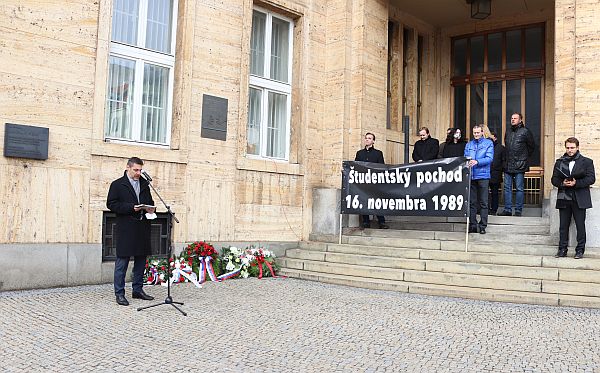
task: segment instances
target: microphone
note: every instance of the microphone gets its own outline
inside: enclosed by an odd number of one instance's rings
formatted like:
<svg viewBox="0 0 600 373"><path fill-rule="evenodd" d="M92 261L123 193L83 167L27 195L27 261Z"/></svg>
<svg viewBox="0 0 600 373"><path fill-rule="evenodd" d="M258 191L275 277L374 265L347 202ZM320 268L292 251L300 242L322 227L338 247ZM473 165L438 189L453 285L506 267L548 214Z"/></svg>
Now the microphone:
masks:
<svg viewBox="0 0 600 373"><path fill-rule="evenodd" d="M144 170L142 170L141 173L144 178L148 181L151 182L152 180L151 176Z"/></svg>

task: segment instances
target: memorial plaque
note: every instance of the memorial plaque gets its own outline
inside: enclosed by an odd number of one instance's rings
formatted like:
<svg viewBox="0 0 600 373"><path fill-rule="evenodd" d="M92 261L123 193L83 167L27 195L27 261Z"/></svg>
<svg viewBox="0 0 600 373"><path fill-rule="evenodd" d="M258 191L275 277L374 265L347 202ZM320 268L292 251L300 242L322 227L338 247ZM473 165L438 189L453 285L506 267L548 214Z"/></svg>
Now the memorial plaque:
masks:
<svg viewBox="0 0 600 373"><path fill-rule="evenodd" d="M49 128L13 124L5 123L4 146L4 156L45 160L48 158L49 133Z"/></svg>
<svg viewBox="0 0 600 373"><path fill-rule="evenodd" d="M201 137L225 141L227 132L227 120L228 100L226 99L205 94L203 97L201 131Z"/></svg>

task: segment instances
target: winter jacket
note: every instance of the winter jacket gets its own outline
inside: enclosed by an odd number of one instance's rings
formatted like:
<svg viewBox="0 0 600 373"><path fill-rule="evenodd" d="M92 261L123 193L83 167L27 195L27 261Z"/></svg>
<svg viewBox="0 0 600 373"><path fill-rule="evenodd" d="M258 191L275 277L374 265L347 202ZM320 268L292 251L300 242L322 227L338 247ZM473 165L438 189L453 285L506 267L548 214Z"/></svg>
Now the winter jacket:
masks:
<svg viewBox="0 0 600 373"><path fill-rule="evenodd" d="M590 190L590 185L595 184L595 171L592 159L582 156L578 151L573 157L569 157L566 153L560 158L556 160L551 179L551 183L558 188L558 193L557 197L556 208L564 208L568 201L575 200L580 209L592 208L592 204ZM568 187L563 186L563 181L567 178L573 178L577 181L574 187ZM569 169L569 162L576 161L571 172Z"/></svg>
<svg viewBox="0 0 600 373"><path fill-rule="evenodd" d="M355 161L359 161L385 164L383 153L379 150L375 149L372 145L372 147L368 149L366 147L356 152Z"/></svg>
<svg viewBox="0 0 600 373"><path fill-rule="evenodd" d="M443 158L456 157L460 157L464 155L464 150L466 145L466 141L460 141L456 143L452 142L445 143L442 153Z"/></svg>
<svg viewBox="0 0 600 373"><path fill-rule="evenodd" d="M528 158L532 156L535 149L535 143L532 132L521 123L516 126L512 126L506 131L505 140L506 161L504 167L504 171L511 174L518 173L523 173L529 171L529 165Z"/></svg>
<svg viewBox="0 0 600 373"><path fill-rule="evenodd" d="M110 211L116 213L116 255L126 257L147 255L151 255L151 221L146 218L143 210L139 211L134 211L134 206L140 204L155 205L151 194L149 184L143 177L139 179L140 188L139 201L125 171L122 177L112 182L109 189L106 205Z"/></svg>
<svg viewBox="0 0 600 373"><path fill-rule="evenodd" d="M436 138L429 137L425 140L419 140L415 143L414 148L412 153L412 157L415 162L421 161L425 161L437 159L439 148L439 142Z"/></svg>
<svg viewBox="0 0 600 373"><path fill-rule="evenodd" d="M466 157L479 162L471 168L471 179L474 180L490 179L490 171L492 160L493 160L494 150L493 142L489 139L483 138L477 139L479 140L474 139L468 142L465 148L464 155Z"/></svg>
<svg viewBox="0 0 600 373"><path fill-rule="evenodd" d="M490 184L501 184L502 180L503 167L505 155L505 147L496 140L494 143L494 155L491 167L491 171Z"/></svg>

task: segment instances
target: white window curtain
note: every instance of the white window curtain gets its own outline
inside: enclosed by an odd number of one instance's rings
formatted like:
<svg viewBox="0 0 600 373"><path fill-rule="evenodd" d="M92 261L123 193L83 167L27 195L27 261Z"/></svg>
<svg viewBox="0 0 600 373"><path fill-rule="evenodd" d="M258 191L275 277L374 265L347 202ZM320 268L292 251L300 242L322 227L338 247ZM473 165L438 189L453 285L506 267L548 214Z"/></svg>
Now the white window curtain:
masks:
<svg viewBox="0 0 600 373"><path fill-rule="evenodd" d="M271 52L270 77L275 80L283 82L289 82L288 78L289 62L288 58L289 48L289 34L290 26L289 22L278 19L274 17L272 23Z"/></svg>
<svg viewBox="0 0 600 373"><path fill-rule="evenodd" d="M146 36L145 44L146 48L164 53L169 53L170 49L172 22L171 16L172 14L172 1L168 0L148 0L148 8Z"/></svg>
<svg viewBox="0 0 600 373"><path fill-rule="evenodd" d="M287 95L269 92L267 134L267 156L275 158L285 158L286 141L287 105Z"/></svg>
<svg viewBox="0 0 600 373"><path fill-rule="evenodd" d="M257 76L264 76L265 58L266 18L267 18L266 14L255 11L253 13L253 20L251 38L251 56L250 67L251 65L250 73Z"/></svg>
<svg viewBox="0 0 600 373"><path fill-rule="evenodd" d="M112 41L119 42L131 45L136 45L138 37L138 18L140 7L140 0L114 0L113 8L112 31Z"/></svg>
<svg viewBox="0 0 600 373"><path fill-rule="evenodd" d="M260 133L262 92L260 89L250 88L249 97L248 115L247 138L247 154L260 155Z"/></svg>
<svg viewBox="0 0 600 373"><path fill-rule="evenodd" d="M148 64L144 64L144 78L142 102L142 118L141 139L144 141L163 143L166 141L166 108L168 89L167 90L168 76L168 68Z"/></svg>
<svg viewBox="0 0 600 373"><path fill-rule="evenodd" d="M132 106L135 70L135 61L125 59L116 57L110 57L109 62L108 95L107 95L106 116L108 120L106 132L108 136L120 138L129 138L132 134L133 108Z"/></svg>

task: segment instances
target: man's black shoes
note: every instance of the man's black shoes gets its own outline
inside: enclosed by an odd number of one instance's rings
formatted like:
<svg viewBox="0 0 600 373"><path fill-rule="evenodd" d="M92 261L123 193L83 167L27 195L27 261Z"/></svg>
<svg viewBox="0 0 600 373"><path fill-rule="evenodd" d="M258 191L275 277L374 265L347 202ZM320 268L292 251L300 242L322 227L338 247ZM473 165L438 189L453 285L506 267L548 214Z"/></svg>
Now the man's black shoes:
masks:
<svg viewBox="0 0 600 373"><path fill-rule="evenodd" d="M128 306L129 304L128 300L126 299L124 295L116 295L116 303L123 306Z"/></svg>
<svg viewBox="0 0 600 373"><path fill-rule="evenodd" d="M583 258L583 252L576 252L575 257L574 255L574 259L579 259Z"/></svg>
<svg viewBox="0 0 600 373"><path fill-rule="evenodd" d="M134 292L132 293L132 297L136 299L149 300L154 300L155 298L147 294L142 290L141 292Z"/></svg>
<svg viewBox="0 0 600 373"><path fill-rule="evenodd" d="M515 214L513 214L517 217L518 217L522 216L522 212L520 211L515 211Z"/></svg>
<svg viewBox="0 0 600 373"><path fill-rule="evenodd" d="M566 257L567 255L567 250L565 250L559 249L555 255L555 258L559 258Z"/></svg>
<svg viewBox="0 0 600 373"><path fill-rule="evenodd" d="M469 233L478 233L478 231L476 227L469 227L468 232Z"/></svg>
<svg viewBox="0 0 600 373"><path fill-rule="evenodd" d="M500 212L496 215L499 216L512 216L512 213L513 212L504 210Z"/></svg>
<svg viewBox="0 0 600 373"><path fill-rule="evenodd" d="M486 234L486 232L485 228L481 227L483 228L480 228L479 233L482 234Z"/></svg>
<svg viewBox="0 0 600 373"><path fill-rule="evenodd" d="M380 223L382 224L379 224L379 228L382 229L389 229L389 226L384 223Z"/></svg>

